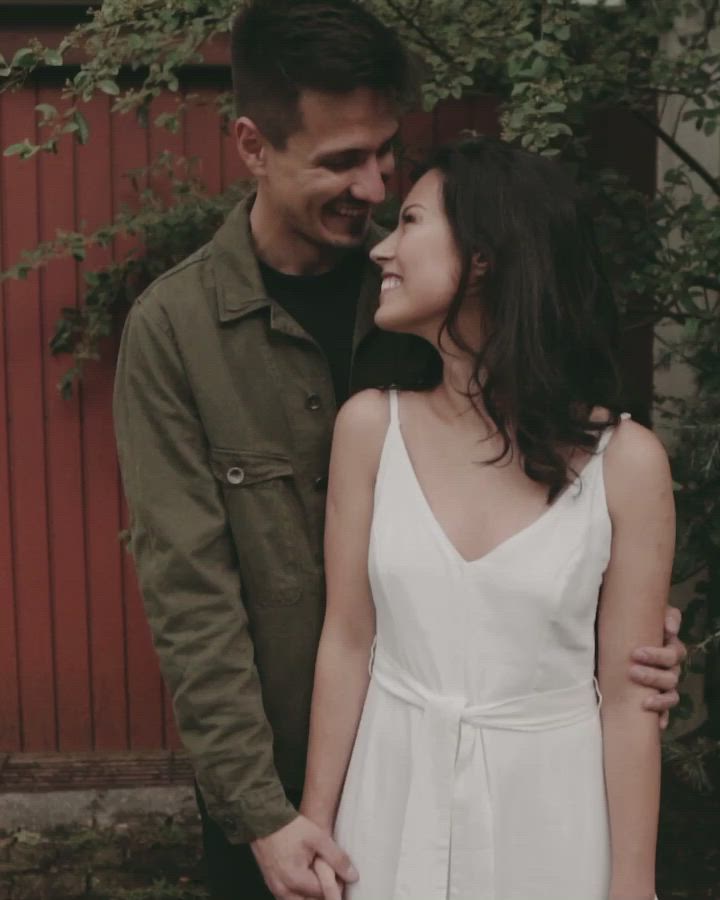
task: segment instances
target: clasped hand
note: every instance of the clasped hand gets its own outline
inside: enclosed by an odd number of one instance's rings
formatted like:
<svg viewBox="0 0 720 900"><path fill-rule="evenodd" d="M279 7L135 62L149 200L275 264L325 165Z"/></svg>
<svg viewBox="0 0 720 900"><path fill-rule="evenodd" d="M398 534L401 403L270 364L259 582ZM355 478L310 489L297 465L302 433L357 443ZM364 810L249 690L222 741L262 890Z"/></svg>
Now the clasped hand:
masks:
<svg viewBox="0 0 720 900"><path fill-rule="evenodd" d="M358 875L346 853L341 850L329 834L304 816L300 815L288 825L265 837L256 840L250 845L269 889L277 900L306 900L311 897L320 900L342 900L343 883L357 881Z"/></svg>

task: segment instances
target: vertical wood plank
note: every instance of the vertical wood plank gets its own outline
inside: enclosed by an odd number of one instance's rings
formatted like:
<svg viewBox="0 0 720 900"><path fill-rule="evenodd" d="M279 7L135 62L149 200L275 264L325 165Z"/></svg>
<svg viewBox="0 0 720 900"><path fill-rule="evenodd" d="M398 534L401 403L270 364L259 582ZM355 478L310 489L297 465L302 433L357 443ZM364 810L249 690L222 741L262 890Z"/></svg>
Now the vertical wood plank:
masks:
<svg viewBox="0 0 720 900"><path fill-rule="evenodd" d="M121 525L119 480L114 445L111 403L115 346L116 340L105 342L102 348L102 362L88 365L82 388L82 433L84 466L87 573L89 596L94 748L98 750L122 750L128 747L128 710L125 649L125 620L122 592L122 552L119 536ZM108 97L97 97L84 109L92 134L89 144L76 148L77 173L76 194L77 217L89 230L106 223L112 218L112 141ZM91 270L108 261L109 253L95 249L89 253L83 270Z"/></svg>
<svg viewBox="0 0 720 900"><path fill-rule="evenodd" d="M240 180L252 180L249 172L241 161L235 145L235 139L232 132L221 132L222 179L222 189L224 190L234 183Z"/></svg>
<svg viewBox="0 0 720 900"><path fill-rule="evenodd" d="M164 742L164 716L161 680L130 553L124 552L123 556L124 590L126 617L126 642L129 726L129 744L132 750L162 747ZM149 130L141 127L136 120L113 121L114 146L121 149L114 156L113 182L116 209L121 201L137 205L137 198L128 191L128 181L122 177L128 169L142 167L155 160L162 151L182 147L161 146L152 138L156 130L151 125ZM174 103L153 104L149 121L162 112L169 112ZM126 519L123 527L129 527Z"/></svg>
<svg viewBox="0 0 720 900"><path fill-rule="evenodd" d="M421 110L417 110L407 113L402 120L400 130L401 156L399 163L399 194L402 198L408 193L412 185L412 175L414 167L425 158L433 144L434 136L432 114Z"/></svg>
<svg viewBox="0 0 720 900"><path fill-rule="evenodd" d="M220 193L222 186L222 157L220 120L213 102L216 92L206 87L192 92L198 95L199 102L189 107L183 122L185 149L188 159L196 158L198 162L196 173L211 195Z"/></svg>
<svg viewBox="0 0 720 900"><path fill-rule="evenodd" d="M10 421L9 392L7 378L7 356L8 338L5 319L6 307L6 289L0 285L0 752L16 752L22 748L19 689L17 642L16 599L14 580L14 551L11 527L12 515L10 481L9 433ZM0 94L0 146L5 147L10 143L4 126L11 112L9 108L12 94ZM0 162L0 194L4 201L1 207L9 209L12 195L5 171L5 160ZM6 245L6 215L0 215L0 269L9 264Z"/></svg>
<svg viewBox="0 0 720 900"><path fill-rule="evenodd" d="M466 126L482 135L494 137L499 137L501 133L499 103L496 97L486 94L480 94L468 97L469 111L469 120Z"/></svg>
<svg viewBox="0 0 720 900"><path fill-rule="evenodd" d="M434 123L434 142L437 147L456 140L461 136L461 132L471 127L473 108L471 98L464 97L460 99L450 98L446 99L436 107L433 113Z"/></svg>
<svg viewBox="0 0 720 900"><path fill-rule="evenodd" d="M56 385L72 361L66 357L52 357L48 346L63 308L76 306L77 286L76 264L71 260L52 262L40 275L40 291L47 442L48 497L50 537L50 563L53 589L55 672L58 709L58 749L62 751L89 750L92 746L92 713L91 709L87 595L85 567L80 401L77 390L69 400L60 396ZM39 201L40 240L51 240L58 229L71 230L75 227L74 144L66 139L57 155L44 154L39 157L40 190ZM38 102L60 106L60 90L54 86L39 89Z"/></svg>
<svg viewBox="0 0 720 900"><path fill-rule="evenodd" d="M48 563L48 535L43 382L43 348L37 274L23 282L7 282L5 288L7 351L7 392L10 414L9 444L12 521L22 728L24 749L55 750L57 745L50 573ZM7 261L16 262L23 250L33 248L37 244L38 166L36 160L24 161L12 156L3 160L3 196L13 198L11 203L3 203L3 228ZM35 135L36 91L31 86L6 97L3 137L10 144Z"/></svg>

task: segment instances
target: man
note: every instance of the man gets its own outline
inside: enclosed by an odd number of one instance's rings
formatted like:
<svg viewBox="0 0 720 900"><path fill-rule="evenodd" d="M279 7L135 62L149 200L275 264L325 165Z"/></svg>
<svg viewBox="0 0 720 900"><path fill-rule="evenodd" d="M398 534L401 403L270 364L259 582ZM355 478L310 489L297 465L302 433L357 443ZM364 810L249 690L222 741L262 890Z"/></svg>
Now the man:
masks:
<svg viewBox="0 0 720 900"><path fill-rule="evenodd" d="M269 898L290 898L323 896L311 863L322 855L345 881L355 877L349 860L327 835L296 811L302 786L314 660L323 614L322 539L327 466L335 408L353 391L384 384L420 385L432 376L436 362L429 347L409 337L380 333L372 326L379 284L366 255L380 234L369 218L394 167L393 143L398 127L398 103L408 85L408 63L397 37L352 0L254 0L234 23L232 41L233 78L239 117L235 125L238 153L257 181L257 193L240 203L210 243L154 283L134 305L126 325L118 364L115 411L120 461L132 519L132 545L149 619L183 740L195 763L211 892L222 900ZM675 639L666 649L649 649L636 677L667 692L654 700L659 712L673 706L681 648Z"/></svg>

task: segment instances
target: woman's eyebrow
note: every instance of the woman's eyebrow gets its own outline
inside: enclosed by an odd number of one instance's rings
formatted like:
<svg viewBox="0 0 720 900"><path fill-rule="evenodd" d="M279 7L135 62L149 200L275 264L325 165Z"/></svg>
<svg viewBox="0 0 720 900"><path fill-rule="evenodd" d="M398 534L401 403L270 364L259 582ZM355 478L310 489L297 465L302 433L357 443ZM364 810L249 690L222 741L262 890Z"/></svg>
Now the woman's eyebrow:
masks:
<svg viewBox="0 0 720 900"><path fill-rule="evenodd" d="M403 207L400 211L402 215L415 207L417 207L424 210L425 209L424 205L418 202L413 203Z"/></svg>

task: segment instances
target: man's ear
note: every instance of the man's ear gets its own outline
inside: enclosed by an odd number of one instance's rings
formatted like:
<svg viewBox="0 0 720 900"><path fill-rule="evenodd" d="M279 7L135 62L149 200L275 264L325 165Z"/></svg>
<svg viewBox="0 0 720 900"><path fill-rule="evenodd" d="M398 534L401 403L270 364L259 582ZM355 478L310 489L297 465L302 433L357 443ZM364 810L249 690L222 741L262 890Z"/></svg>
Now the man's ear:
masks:
<svg viewBox="0 0 720 900"><path fill-rule="evenodd" d="M266 174L266 144L266 140L254 122L249 117L239 117L234 124L234 130L236 147L241 160L253 176L257 178Z"/></svg>

